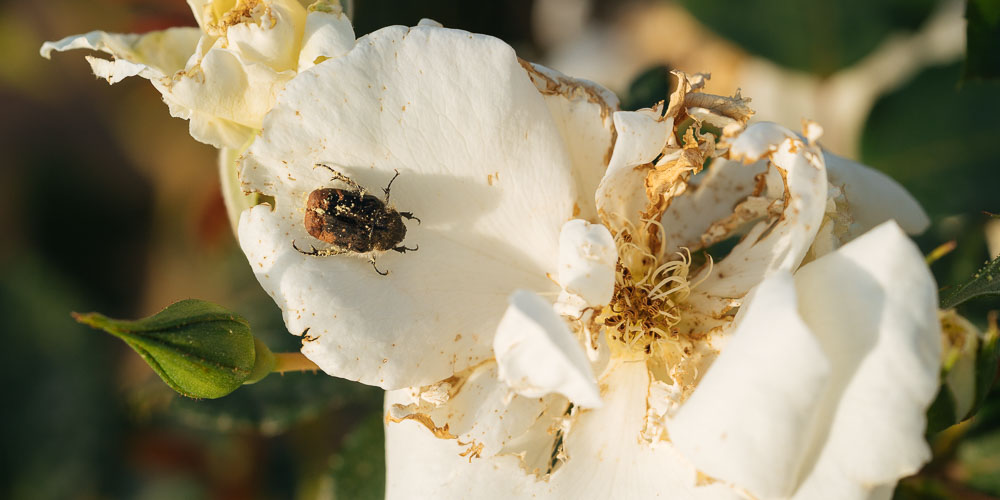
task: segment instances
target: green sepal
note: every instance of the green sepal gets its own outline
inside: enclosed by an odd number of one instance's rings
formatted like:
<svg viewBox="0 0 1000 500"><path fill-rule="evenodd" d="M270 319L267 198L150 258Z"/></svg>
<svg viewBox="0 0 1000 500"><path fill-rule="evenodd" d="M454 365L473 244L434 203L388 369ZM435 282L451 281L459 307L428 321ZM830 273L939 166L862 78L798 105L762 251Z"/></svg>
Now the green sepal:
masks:
<svg viewBox="0 0 1000 500"><path fill-rule="evenodd" d="M926 412L927 420L926 436L931 436L957 423L955 399L947 383L942 379L939 391L931 405Z"/></svg>
<svg viewBox="0 0 1000 500"><path fill-rule="evenodd" d="M974 298L989 295L1000 295L1000 257L988 262L967 281L955 287L941 297L941 309L948 309Z"/></svg>
<svg viewBox="0 0 1000 500"><path fill-rule="evenodd" d="M276 359L271 350L261 341L254 336L254 344L255 358L252 370L250 375L243 383L244 385L253 384L261 380L271 373L272 373L276 365Z"/></svg>
<svg viewBox="0 0 1000 500"><path fill-rule="evenodd" d="M943 363L941 375L941 385L939 391L927 412L927 436L933 435L953 425L971 418L976 415L988 396L997 377L1000 360L1000 329L996 328L995 317L990 317L990 326L984 336L979 339L975 355L975 365L974 394L972 405L966 415L958 415L955 397L948 383L947 377L960 355L958 351L953 352Z"/></svg>
<svg viewBox="0 0 1000 500"><path fill-rule="evenodd" d="M186 397L211 399L227 395L242 385L252 374L255 364L255 342L247 321L238 315L222 307L205 301L191 299L177 302L148 318L132 321L111 319L98 313L72 314L77 321L97 329L103 330L123 340L141 356L169 387Z"/></svg>

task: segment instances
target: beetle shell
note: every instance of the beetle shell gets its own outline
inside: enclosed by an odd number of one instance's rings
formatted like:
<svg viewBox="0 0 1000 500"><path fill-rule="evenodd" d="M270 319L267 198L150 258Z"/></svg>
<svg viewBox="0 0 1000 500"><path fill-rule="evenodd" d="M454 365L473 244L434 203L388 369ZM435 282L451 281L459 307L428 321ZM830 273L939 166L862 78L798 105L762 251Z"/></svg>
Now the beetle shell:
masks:
<svg viewBox="0 0 1000 500"><path fill-rule="evenodd" d="M406 228L400 213L375 196L354 191L334 188L321 188L311 192L307 201L304 223L306 230L311 236L347 251L359 253L386 251L394 248L405 238Z"/></svg>

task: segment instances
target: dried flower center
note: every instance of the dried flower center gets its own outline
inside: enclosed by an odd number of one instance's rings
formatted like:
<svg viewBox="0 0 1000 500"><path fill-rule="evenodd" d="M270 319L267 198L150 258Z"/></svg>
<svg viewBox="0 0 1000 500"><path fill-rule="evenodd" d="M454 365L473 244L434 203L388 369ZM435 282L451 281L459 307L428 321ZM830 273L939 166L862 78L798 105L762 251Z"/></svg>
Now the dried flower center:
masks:
<svg viewBox="0 0 1000 500"><path fill-rule="evenodd" d="M630 232L626 230L616 235L616 243L619 253L614 294L610 304L603 309L596 319L606 327L608 341L615 351L625 355L662 358L667 351L685 350L682 345L690 344L690 339L685 338L681 327L683 306L693 287L697 285L689 280L692 262L690 253L685 249L666 258L659 257L633 240ZM655 225L662 230L658 222L648 221L645 226Z"/></svg>

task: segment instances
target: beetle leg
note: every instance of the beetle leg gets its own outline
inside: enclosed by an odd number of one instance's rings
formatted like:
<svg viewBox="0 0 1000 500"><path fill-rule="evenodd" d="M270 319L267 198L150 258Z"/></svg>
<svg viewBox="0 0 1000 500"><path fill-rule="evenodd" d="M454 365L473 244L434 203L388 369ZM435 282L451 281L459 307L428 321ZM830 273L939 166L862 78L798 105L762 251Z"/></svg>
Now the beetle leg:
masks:
<svg viewBox="0 0 1000 500"><path fill-rule="evenodd" d="M420 245L418 245L413 248L409 248L405 246L396 246L391 249L400 253L404 253L407 251L414 251L418 250L419 246Z"/></svg>
<svg viewBox="0 0 1000 500"><path fill-rule="evenodd" d="M331 249L318 249L311 245L310 246L310 250L306 251L299 248L293 239L293 248L299 252L305 255L324 257L328 256L342 254L347 252L335 248Z"/></svg>
<svg viewBox="0 0 1000 500"><path fill-rule="evenodd" d="M411 212L398 212L400 216L408 220L417 220L418 224L420 224L421 220L413 215Z"/></svg>
<svg viewBox="0 0 1000 500"><path fill-rule="evenodd" d="M389 274L389 271L387 271L383 272L378 269L376 265L376 261L374 257L371 257L370 261L376 273L382 276L385 276Z"/></svg>
<svg viewBox="0 0 1000 500"><path fill-rule="evenodd" d="M322 163L318 163L314 164L314 168L319 167L325 168L331 172L333 176L332 180L340 181L345 183L355 190L363 194L367 191L359 184L342 173L338 172L328 165Z"/></svg>
<svg viewBox="0 0 1000 500"><path fill-rule="evenodd" d="M389 182L385 188L382 189L385 194L385 198L384 203L388 203L389 199L391 186L394 180L400 175L397 169L394 169L395 174Z"/></svg>

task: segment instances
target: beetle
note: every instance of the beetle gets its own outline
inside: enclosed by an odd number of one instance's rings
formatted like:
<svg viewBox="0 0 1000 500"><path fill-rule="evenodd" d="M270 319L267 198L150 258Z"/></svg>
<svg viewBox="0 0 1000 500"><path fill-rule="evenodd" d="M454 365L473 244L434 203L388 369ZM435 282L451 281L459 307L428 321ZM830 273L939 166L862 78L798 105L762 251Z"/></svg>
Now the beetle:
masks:
<svg viewBox="0 0 1000 500"><path fill-rule="evenodd" d="M332 188L319 188L309 194L305 209L304 225L308 235L335 246L329 249L316 249L313 245L309 251L302 250L293 242L293 248L306 255L322 257L341 254L368 254L376 273L385 276L388 272L380 271L375 264L375 255L391 250L402 253L418 250L418 246L410 248L401 244L406 234L406 227L403 219L421 221L411 213L397 211L389 202L391 185L399 175L398 170L383 190L385 197L381 199L371 194L354 180L324 164L316 164L313 168L322 167L331 171L334 180L347 184L350 189Z"/></svg>

